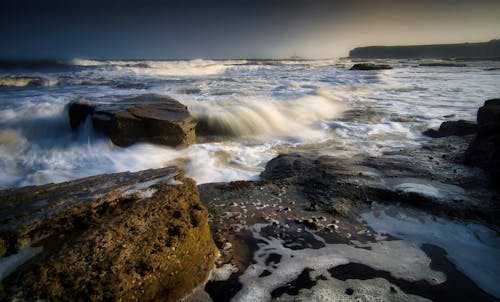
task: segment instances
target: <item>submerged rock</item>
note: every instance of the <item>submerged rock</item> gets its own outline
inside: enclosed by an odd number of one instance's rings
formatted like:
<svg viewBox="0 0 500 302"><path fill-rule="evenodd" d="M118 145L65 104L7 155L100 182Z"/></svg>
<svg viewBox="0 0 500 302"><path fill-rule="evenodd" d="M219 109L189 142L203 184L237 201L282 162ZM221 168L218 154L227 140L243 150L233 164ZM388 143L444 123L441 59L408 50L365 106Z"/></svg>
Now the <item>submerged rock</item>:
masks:
<svg viewBox="0 0 500 302"><path fill-rule="evenodd" d="M383 70L392 69L392 66L386 64L382 64L364 63L359 63L354 65L349 69L352 70Z"/></svg>
<svg viewBox="0 0 500 302"><path fill-rule="evenodd" d="M489 173L495 182L500 182L500 99L493 99L485 102L483 106L478 110L477 117L478 129L477 134L473 141L470 144L466 152L465 159L466 163L472 166L476 166L481 168Z"/></svg>
<svg viewBox="0 0 500 302"><path fill-rule="evenodd" d="M185 106L176 100L169 97L156 94L146 94L110 103L99 103L73 102L69 104L68 112L71 127L75 132L87 118L91 118L93 128L97 131L108 135L114 144L125 147L140 142L145 142L173 146L185 146L194 142L196 122Z"/></svg>
<svg viewBox="0 0 500 302"><path fill-rule="evenodd" d="M210 234L207 211L200 202L198 192L194 181L183 177L183 171L171 167L132 173L128 172L90 177L59 184L52 184L11 189L0 191L0 251L5 255L0 260L4 291L2 299L42 299L50 301L101 300L152 301L178 301L206 279L214 263L216 248ZM4 268L17 259L18 263L9 270Z"/></svg>
<svg viewBox="0 0 500 302"><path fill-rule="evenodd" d="M449 121L443 122L440 126L438 130L430 129L423 132L423 134L430 137L437 138L455 135L456 136L463 136L473 134L477 132L477 126L474 122L462 120L456 121Z"/></svg>

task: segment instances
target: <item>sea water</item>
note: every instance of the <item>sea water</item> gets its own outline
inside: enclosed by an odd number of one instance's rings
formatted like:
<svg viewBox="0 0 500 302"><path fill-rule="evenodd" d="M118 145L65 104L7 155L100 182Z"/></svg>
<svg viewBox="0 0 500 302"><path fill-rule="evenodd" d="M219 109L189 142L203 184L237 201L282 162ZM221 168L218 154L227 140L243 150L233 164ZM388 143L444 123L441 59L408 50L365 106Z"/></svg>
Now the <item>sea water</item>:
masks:
<svg viewBox="0 0 500 302"><path fill-rule="evenodd" d="M477 110L485 100L500 97L500 62L488 61L467 62L467 67L422 67L419 60L385 60L381 63L391 64L395 69L376 71L350 71L353 62L347 59L333 60L216 60L162 61L111 61L75 60L66 66L44 70L0 70L0 188L58 182L97 174L139 170L176 165L181 167L199 183L251 179L257 179L268 161L281 152L305 150L342 157L351 157L357 154L379 155L384 152L422 145L431 140L420 133L447 120L475 120ZM356 262L390 274L402 280L425 280L439 284L446 281L446 274L430 267L430 259L421 248L426 243L446 250L448 260L483 290L498 298L499 267L498 256L500 249L497 233L483 226L435 218L423 213L410 214L404 209L391 216L386 208L375 204L373 209L362 214L359 220L381 236L388 234L399 239L375 241L367 247L356 243L327 245L318 250L289 251L278 239L268 241L266 246L283 255L282 264L273 269L274 275L261 279L254 275L267 267L259 261L239 278L243 285L235 300L271 299L271 291L293 280L306 269L312 268L326 276L314 289L302 291L297 300L331 300L344 294L346 288L352 287L363 290L362 297L395 297L379 290L390 287L388 281L380 278L363 281L355 280L340 280L327 276L327 269ZM144 93L156 93L173 97L185 104L196 118L221 130L218 135L199 137L196 143L186 148L176 148L142 143L126 148L115 146L106 137L94 132L88 122L77 132L72 132L68 122L67 103L77 100L92 102L115 100ZM416 296L405 296L403 292L398 300L423 300ZM251 227L255 237L259 238L258 225ZM286 257L291 255L306 260L299 262ZM36 84L31 83L26 77L40 78Z"/></svg>
<svg viewBox="0 0 500 302"><path fill-rule="evenodd" d="M425 129L438 126L443 121L461 119L474 120L477 109L485 100L499 96L500 71L485 69L499 66L499 62L470 62L467 67L416 67L420 61L383 61L394 66L393 70L373 71L350 71L350 60L198 60L184 61L109 61L75 60L65 68L42 70L0 70L0 188L58 182L91 175L178 165L199 183L257 178L267 161L281 152L304 148L313 149L338 156L351 156L357 153L379 154L383 151L417 145L428 140L420 133ZM80 99L97 102L101 99L118 99L145 93L157 93L174 97L187 106L196 118L223 130L220 136L207 139L200 138L199 142L183 149L147 144L137 144L128 148L115 147L107 138L95 133L88 124L77 133L72 133L68 124L67 103ZM40 86L32 86L24 79L12 80L12 76L40 77L44 83ZM343 112L354 112L346 117L342 117Z"/></svg>

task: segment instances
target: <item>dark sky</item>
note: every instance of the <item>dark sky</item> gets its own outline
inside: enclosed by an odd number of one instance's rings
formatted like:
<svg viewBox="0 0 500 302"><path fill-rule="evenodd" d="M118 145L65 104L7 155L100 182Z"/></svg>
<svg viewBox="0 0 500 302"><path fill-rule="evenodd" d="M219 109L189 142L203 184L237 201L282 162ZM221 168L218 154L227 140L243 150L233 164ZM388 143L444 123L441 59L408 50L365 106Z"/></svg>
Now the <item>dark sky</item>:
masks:
<svg viewBox="0 0 500 302"><path fill-rule="evenodd" d="M0 0L0 59L43 58L148 59L199 58L287 57L294 54L310 57L336 57L346 55L349 49L359 46L377 44L445 43L485 41L500 37L500 0L443 0L439 1L421 0L379 0L323 1L305 0L203 1L189 0L177 2L154 0L100 0Z"/></svg>

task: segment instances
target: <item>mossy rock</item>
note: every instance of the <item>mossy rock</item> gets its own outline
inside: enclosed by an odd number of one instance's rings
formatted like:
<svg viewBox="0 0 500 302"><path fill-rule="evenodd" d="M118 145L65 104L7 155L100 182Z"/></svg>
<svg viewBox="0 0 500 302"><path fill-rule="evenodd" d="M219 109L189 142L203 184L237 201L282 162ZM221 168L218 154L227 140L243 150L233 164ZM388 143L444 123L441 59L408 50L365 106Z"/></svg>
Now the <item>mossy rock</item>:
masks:
<svg viewBox="0 0 500 302"><path fill-rule="evenodd" d="M0 239L4 241L5 257L19 252L20 248L28 244L43 247L42 252L16 269L3 282L6 298L43 299L50 301L158 301L177 301L188 294L205 280L214 263L216 250L208 225L208 213L200 201L195 181L184 177L182 172L174 167L140 172L97 176L65 183L0 191L0 220L2 224Z"/></svg>

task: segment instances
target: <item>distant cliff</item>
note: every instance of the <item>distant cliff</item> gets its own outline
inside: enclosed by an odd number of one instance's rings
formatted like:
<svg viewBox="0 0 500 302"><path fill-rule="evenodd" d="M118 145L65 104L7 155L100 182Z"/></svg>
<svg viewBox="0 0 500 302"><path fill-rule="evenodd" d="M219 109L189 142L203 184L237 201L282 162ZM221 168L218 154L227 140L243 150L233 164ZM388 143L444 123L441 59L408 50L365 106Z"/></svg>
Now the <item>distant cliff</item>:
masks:
<svg viewBox="0 0 500 302"><path fill-rule="evenodd" d="M500 58L500 39L496 39L488 42L480 43L443 44L435 45L396 46L372 46L356 48L350 51L349 56L351 58L455 58L464 59L468 58L473 59Z"/></svg>

